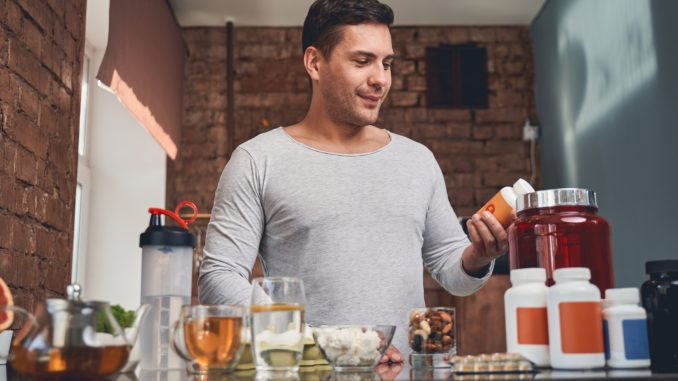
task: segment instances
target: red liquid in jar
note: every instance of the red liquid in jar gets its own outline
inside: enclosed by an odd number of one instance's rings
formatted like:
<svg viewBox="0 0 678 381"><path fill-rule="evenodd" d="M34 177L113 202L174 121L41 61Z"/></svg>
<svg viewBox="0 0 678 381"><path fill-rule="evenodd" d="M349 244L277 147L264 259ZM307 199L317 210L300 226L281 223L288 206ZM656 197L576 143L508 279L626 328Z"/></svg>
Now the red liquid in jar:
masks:
<svg viewBox="0 0 678 381"><path fill-rule="evenodd" d="M571 206L570 205L527 209L518 212L518 219L509 229L510 268L544 267L547 273L547 285L554 285L553 272L556 268L569 267L588 267L591 272L591 281L603 292L609 288L614 288L614 281L609 224L605 219L597 215L597 208L590 206Z"/></svg>

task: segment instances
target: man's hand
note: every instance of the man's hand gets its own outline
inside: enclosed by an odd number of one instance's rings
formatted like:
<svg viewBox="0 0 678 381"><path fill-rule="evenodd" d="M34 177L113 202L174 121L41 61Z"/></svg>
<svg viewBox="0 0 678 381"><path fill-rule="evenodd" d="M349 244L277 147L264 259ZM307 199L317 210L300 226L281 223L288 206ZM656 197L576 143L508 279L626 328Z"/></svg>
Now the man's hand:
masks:
<svg viewBox="0 0 678 381"><path fill-rule="evenodd" d="M391 344L386 351L379 363L381 364L386 363L401 363L405 360L403 356L395 346Z"/></svg>
<svg viewBox="0 0 678 381"><path fill-rule="evenodd" d="M491 213L484 211L481 215L475 214L467 222L468 232L472 242L470 246L465 249L462 255L462 264L465 271L469 274L474 275L479 273L494 259L506 253L508 249L508 236L506 231ZM515 221L517 218L515 211L511 211L511 222Z"/></svg>

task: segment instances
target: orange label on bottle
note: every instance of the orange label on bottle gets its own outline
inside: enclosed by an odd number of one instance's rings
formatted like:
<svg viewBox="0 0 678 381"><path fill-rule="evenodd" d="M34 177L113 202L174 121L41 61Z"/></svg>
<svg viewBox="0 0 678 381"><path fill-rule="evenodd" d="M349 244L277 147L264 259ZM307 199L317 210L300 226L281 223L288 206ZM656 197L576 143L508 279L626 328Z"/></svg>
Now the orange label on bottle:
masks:
<svg viewBox="0 0 678 381"><path fill-rule="evenodd" d="M517 327L517 342L521 345L525 344L532 345L549 345L548 332L548 328L547 307L520 307L516 309Z"/></svg>
<svg viewBox="0 0 678 381"><path fill-rule="evenodd" d="M501 194L501 192L497 192L481 209L475 213L480 214L485 211L492 213L499 223L505 228L511 224L511 211L513 208L509 205Z"/></svg>
<svg viewBox="0 0 678 381"><path fill-rule="evenodd" d="M512 208L505 200L500 191L498 193L493 196L476 214L480 214L485 211L492 213L502 226L505 228L511 224L510 213Z"/></svg>
<svg viewBox="0 0 678 381"><path fill-rule="evenodd" d="M559 304L560 322L560 333L562 353L604 353L601 303L595 302L563 302Z"/></svg>

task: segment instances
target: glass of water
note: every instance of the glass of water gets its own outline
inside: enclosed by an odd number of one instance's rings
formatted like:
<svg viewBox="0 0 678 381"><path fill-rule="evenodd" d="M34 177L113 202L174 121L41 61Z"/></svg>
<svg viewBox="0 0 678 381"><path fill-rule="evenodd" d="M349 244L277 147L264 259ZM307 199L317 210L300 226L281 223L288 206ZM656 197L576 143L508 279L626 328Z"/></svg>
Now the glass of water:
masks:
<svg viewBox="0 0 678 381"><path fill-rule="evenodd" d="M252 347L257 374L268 377L294 377L299 369L304 343L305 313L305 295L302 279L287 277L264 277L253 279L252 284L252 290L250 302L250 310Z"/></svg>

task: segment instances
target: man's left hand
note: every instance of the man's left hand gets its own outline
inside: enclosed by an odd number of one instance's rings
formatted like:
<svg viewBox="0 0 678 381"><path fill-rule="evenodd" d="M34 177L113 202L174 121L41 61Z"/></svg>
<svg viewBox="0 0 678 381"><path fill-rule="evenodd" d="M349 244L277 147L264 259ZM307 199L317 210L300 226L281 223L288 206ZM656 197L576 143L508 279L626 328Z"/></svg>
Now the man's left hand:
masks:
<svg viewBox="0 0 678 381"><path fill-rule="evenodd" d="M391 344L386 351L379 363L381 364L384 363L402 363L404 360L404 358L400 351L393 345Z"/></svg>
<svg viewBox="0 0 678 381"><path fill-rule="evenodd" d="M481 214L475 214L467 222L467 227L471 241L471 245L465 249L462 255L462 262L464 270L469 274L474 275L479 273L494 259L506 253L508 249L508 237L507 232L493 215L486 210ZM515 211L511 211L511 222L517 219Z"/></svg>

